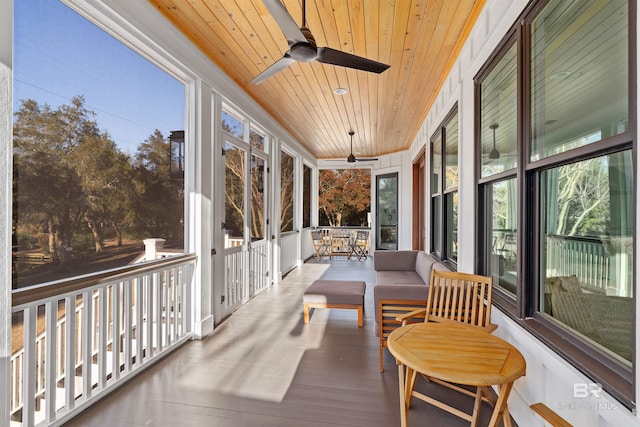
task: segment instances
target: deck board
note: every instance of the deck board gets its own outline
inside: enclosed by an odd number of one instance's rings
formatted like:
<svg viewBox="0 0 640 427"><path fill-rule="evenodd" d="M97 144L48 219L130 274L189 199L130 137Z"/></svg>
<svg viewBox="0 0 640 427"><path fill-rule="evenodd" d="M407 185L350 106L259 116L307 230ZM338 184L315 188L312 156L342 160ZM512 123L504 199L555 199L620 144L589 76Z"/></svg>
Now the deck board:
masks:
<svg viewBox="0 0 640 427"><path fill-rule="evenodd" d="M371 259L365 262L336 259L332 261L309 262L289 273L280 284L266 290L237 311L215 329L214 333L202 340L189 342L69 422L67 426L188 426L192 427L299 426L346 426L387 427L399 425L399 407L397 372L392 356L385 350L385 373L380 373L378 367L378 340L374 333L373 289L375 278ZM358 328L356 310L315 309L308 325L302 323L302 295L312 281L321 277L325 279L364 280L367 284L365 299L364 328ZM409 426L439 425L466 426L466 422L420 401L415 401L409 413ZM418 389L435 388L429 392L440 394L468 409L473 400L447 390L435 389L436 385L422 385ZM482 410L481 425L487 423L491 410L488 406Z"/></svg>

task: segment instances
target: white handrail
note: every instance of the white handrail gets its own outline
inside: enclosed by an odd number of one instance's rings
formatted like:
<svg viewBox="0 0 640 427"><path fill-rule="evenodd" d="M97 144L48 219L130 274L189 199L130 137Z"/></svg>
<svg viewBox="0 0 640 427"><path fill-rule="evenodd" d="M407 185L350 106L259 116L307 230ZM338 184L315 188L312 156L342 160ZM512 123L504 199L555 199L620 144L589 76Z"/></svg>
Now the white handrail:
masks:
<svg viewBox="0 0 640 427"><path fill-rule="evenodd" d="M32 291L13 300L23 301L13 307L14 319L23 319L22 347L16 350L10 360L10 403L12 422L25 427L56 424L66 421L104 395L110 389L141 371L153 360L163 356L192 337L191 303L193 270L195 255L183 255L150 264L142 264L136 269L128 268L121 274L115 269L112 278L105 278L103 272L98 280L88 276L83 280L88 286L76 283L78 279L55 284L62 289L73 289L56 294L46 287L45 297L38 299Z"/></svg>

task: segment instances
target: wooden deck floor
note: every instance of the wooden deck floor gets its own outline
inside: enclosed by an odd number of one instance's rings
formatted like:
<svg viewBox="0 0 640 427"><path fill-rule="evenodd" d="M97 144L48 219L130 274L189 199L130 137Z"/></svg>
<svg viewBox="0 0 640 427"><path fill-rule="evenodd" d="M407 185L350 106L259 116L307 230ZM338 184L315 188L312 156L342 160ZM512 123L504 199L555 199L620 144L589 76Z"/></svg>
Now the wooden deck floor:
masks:
<svg viewBox="0 0 640 427"><path fill-rule="evenodd" d="M335 258L332 262L310 262L290 273L282 283L267 290L238 310L205 339L188 343L68 423L69 426L168 426L213 427L294 426L298 427L337 426L389 427L399 425L399 407L397 372L393 357L385 350L385 373L380 373L378 367L378 340L374 333L373 289L375 278L371 259L365 262ZM309 283L321 277L325 279L366 280L364 328L357 328L357 314L356 310L317 309L312 313L310 324L304 325L302 317L302 296ZM409 414L409 426L469 426L467 422L415 399ZM465 410L471 411L471 399L430 384L419 387L431 394L444 395ZM482 426L487 424L491 409L488 405L482 409Z"/></svg>

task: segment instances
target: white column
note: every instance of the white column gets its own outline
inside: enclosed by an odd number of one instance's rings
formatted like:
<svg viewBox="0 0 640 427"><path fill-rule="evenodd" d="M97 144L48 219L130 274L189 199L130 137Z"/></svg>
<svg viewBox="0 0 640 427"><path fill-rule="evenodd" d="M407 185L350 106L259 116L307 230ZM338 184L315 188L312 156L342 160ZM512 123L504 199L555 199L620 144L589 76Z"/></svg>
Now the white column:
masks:
<svg viewBox="0 0 640 427"><path fill-rule="evenodd" d="M198 257L193 277L195 282L193 297L194 329L194 336L199 339L209 334L214 328L213 303L212 248L212 166L210 162L212 146L212 90L199 79L188 84L187 105L186 153L185 184L186 198L185 217L189 218L187 246L189 252L195 252Z"/></svg>
<svg viewBox="0 0 640 427"><path fill-rule="evenodd" d="M272 246L273 278L274 284L279 283L282 279L281 256L281 247L280 230L281 224L280 220L281 206L281 199L280 195L281 187L281 141L273 138L271 148L271 162L270 187L271 202L270 206L271 212L270 219L271 219L269 228L272 236Z"/></svg>

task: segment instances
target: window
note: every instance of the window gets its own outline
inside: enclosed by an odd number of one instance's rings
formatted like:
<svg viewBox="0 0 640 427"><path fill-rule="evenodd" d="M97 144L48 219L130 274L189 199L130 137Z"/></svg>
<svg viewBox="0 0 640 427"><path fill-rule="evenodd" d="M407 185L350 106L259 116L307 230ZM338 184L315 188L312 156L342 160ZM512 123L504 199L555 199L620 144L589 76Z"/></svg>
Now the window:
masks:
<svg viewBox="0 0 640 427"><path fill-rule="evenodd" d="M281 224L280 231L283 232L294 231L294 168L295 162L294 158L283 151L281 151L281 185L280 189L281 193Z"/></svg>
<svg viewBox="0 0 640 427"><path fill-rule="evenodd" d="M533 161L568 151L577 147L588 145L628 131L628 92L628 38L628 5L626 0L615 0L596 4L585 2L568 2L553 1L531 23L531 49L529 62L531 69L531 142L530 156Z"/></svg>
<svg viewBox="0 0 640 427"><path fill-rule="evenodd" d="M223 106L222 117L222 128L233 136L241 140L245 139L244 138L244 125L243 120L237 117L237 115L230 111L228 106Z"/></svg>
<svg viewBox="0 0 640 427"><path fill-rule="evenodd" d="M308 165L303 165L303 228L307 228L311 226L311 213L312 177L312 170Z"/></svg>
<svg viewBox="0 0 640 427"><path fill-rule="evenodd" d="M431 251L444 260L448 260L454 263L457 262L458 196L458 114L456 106L431 138L431 203L432 211L431 234Z"/></svg>
<svg viewBox="0 0 640 427"><path fill-rule="evenodd" d="M251 125L249 138L251 146L256 149L263 151L265 151L265 138L264 134L256 129L252 126Z"/></svg>
<svg viewBox="0 0 640 427"><path fill-rule="evenodd" d="M492 276L496 285L513 296L516 294L516 284L517 274L516 263L517 255L516 232L516 222L517 182L514 178L510 179L492 182L483 186L484 217L486 221L483 228L483 253L487 254L482 274Z"/></svg>
<svg viewBox="0 0 640 427"><path fill-rule="evenodd" d="M164 248L184 248L184 181L169 179L169 132L184 129L185 88L183 84L122 44L60 2L15 2L14 6L14 151L13 288L21 287L122 266L144 251L143 238L154 237L165 239Z"/></svg>
<svg viewBox="0 0 640 427"><path fill-rule="evenodd" d="M480 103L479 125L480 145L479 168L481 177L480 194L481 211L483 212L483 226L479 231L481 273L493 277L496 288L506 292L507 298L514 299L516 294L518 274L516 261L518 256L517 243L517 184L516 175L517 155L517 89L516 46L513 39L497 58L481 76L476 86Z"/></svg>
<svg viewBox="0 0 640 427"><path fill-rule="evenodd" d="M635 143L631 131L629 105L635 105L630 75L629 40L636 37L630 33L629 1L575 2L553 1L532 3L523 16L525 25L516 24L492 59L476 78L476 93L479 100L476 125L478 140L478 187L482 218L479 229L479 266L481 271L494 277L500 297L494 299L508 313L523 320L522 325L536 330L537 334L629 408L635 407L632 378L635 342L634 305L635 286L633 277L635 181L632 149ZM517 64L527 64L520 71Z"/></svg>
<svg viewBox="0 0 640 427"><path fill-rule="evenodd" d="M246 151L241 147L231 142L227 141L224 146L225 178L225 211L224 218L225 240L225 248L229 248L243 245L245 241L245 219L246 215L245 206L245 189L246 177L245 173L247 160ZM253 167L252 170L251 180L252 184L252 190L255 188L254 183Z"/></svg>
<svg viewBox="0 0 640 427"><path fill-rule="evenodd" d="M541 250L539 311L546 313L565 325L598 348L624 361L630 366L632 358L634 309L632 268L633 256L632 232L633 216L633 168L630 150L555 167L541 173L541 195L539 216L543 225Z"/></svg>

